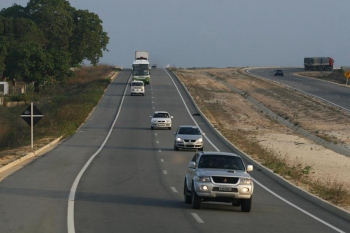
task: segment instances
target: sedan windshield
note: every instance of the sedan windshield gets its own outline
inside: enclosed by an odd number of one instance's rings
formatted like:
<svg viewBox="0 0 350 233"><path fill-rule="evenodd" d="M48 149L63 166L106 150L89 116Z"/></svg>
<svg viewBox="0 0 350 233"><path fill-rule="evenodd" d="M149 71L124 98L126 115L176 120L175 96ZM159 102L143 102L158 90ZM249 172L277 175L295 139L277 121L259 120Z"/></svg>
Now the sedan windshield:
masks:
<svg viewBox="0 0 350 233"><path fill-rule="evenodd" d="M144 84L140 82L134 82L133 81L132 86L144 86Z"/></svg>
<svg viewBox="0 0 350 233"><path fill-rule="evenodd" d="M198 168L210 168L227 169L240 170L244 170L244 166L241 158L233 156L215 155L203 155L200 159L199 163L198 164Z"/></svg>
<svg viewBox="0 0 350 233"><path fill-rule="evenodd" d="M198 128L188 127L181 127L179 130L178 134L194 135L199 135L201 134L199 129Z"/></svg>
<svg viewBox="0 0 350 233"><path fill-rule="evenodd" d="M169 114L167 113L154 113L153 118L169 118Z"/></svg>

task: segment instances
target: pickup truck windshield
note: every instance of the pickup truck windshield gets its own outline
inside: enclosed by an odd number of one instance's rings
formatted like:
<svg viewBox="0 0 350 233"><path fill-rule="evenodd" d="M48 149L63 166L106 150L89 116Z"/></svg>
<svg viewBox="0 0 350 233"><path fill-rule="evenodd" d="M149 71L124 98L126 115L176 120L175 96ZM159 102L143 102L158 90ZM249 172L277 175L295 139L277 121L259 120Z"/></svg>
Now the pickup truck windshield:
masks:
<svg viewBox="0 0 350 233"><path fill-rule="evenodd" d="M238 157L231 156L213 155L203 155L200 159L199 163L198 164L198 168L212 168L225 169L240 170L244 170L244 166L242 160Z"/></svg>

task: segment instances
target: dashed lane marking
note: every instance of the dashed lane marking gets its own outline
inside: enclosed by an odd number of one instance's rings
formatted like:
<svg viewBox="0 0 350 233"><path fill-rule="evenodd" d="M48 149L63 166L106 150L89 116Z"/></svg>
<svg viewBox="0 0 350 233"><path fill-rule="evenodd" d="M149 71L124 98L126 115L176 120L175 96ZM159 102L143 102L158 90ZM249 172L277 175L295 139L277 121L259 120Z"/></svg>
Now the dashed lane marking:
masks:
<svg viewBox="0 0 350 233"><path fill-rule="evenodd" d="M174 193L178 193L178 192L175 187L171 187L171 189Z"/></svg>
<svg viewBox="0 0 350 233"><path fill-rule="evenodd" d="M195 213L191 213L194 218L195 218L198 223L204 223L204 221Z"/></svg>

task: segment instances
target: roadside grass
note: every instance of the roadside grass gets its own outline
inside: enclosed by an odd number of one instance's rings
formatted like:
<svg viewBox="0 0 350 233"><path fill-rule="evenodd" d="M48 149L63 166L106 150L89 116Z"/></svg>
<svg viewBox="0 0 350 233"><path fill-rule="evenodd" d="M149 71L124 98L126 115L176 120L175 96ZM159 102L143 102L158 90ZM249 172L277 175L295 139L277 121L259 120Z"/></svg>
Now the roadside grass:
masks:
<svg viewBox="0 0 350 233"><path fill-rule="evenodd" d="M85 120L89 114L96 105L110 82L111 73L118 71L115 67L108 65L100 65L95 67L83 67L75 71L75 76L67 80L64 84L54 83L48 86L42 86L38 94L34 92L32 86L28 86L26 94L20 95L16 97L12 96L6 97L7 104L17 100L21 103L11 107L0 106L0 151L18 148L22 146L30 145L30 127L20 116L25 109L29 106L31 102L43 113L44 117L34 126L34 142L42 139L48 137L56 138L60 136L67 137L73 134L77 129Z"/></svg>
<svg viewBox="0 0 350 233"><path fill-rule="evenodd" d="M335 179L315 180L312 177L312 166L305 166L301 163L292 164L287 161L286 157L284 157L267 148L261 146L242 131L237 131L232 129L228 129L222 122L224 122L231 117L221 106L220 104L210 102L210 100L216 90L211 90L196 84L196 81L186 76L185 73L176 69L172 69L181 80L194 98L198 106L212 124L226 139L246 153L253 157L257 161L277 174L283 177L293 183L305 187L307 190L323 199L340 206L348 206L350 203L350 193L345 189L344 184L339 182Z"/></svg>

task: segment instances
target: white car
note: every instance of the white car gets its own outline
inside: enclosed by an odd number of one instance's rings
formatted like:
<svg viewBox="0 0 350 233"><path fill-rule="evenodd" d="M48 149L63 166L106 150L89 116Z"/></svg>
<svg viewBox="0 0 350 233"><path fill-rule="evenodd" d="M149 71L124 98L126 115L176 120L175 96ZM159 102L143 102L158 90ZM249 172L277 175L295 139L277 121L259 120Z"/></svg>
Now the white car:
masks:
<svg viewBox="0 0 350 233"><path fill-rule="evenodd" d="M202 133L199 127L192 125L181 125L183 126L179 126L177 130L174 134L175 135L174 150L177 151L181 148L182 149L194 149L198 150L203 151L204 148L203 143L203 137L206 133Z"/></svg>
<svg viewBox="0 0 350 233"><path fill-rule="evenodd" d="M133 81L130 85L131 87L130 92L131 90L131 95L138 94L140 94L144 96L145 92L145 88L144 83L143 81Z"/></svg>
<svg viewBox="0 0 350 233"><path fill-rule="evenodd" d="M169 116L171 115L167 112L165 111L155 111L153 115L154 116L150 116L151 118L151 127L152 131L154 128L167 128L171 131L172 121L173 116Z"/></svg>

